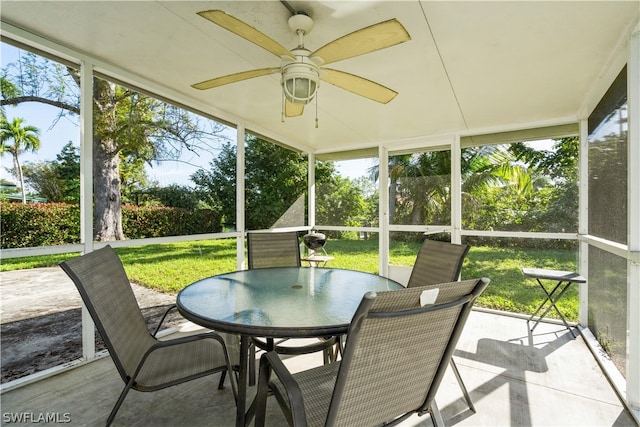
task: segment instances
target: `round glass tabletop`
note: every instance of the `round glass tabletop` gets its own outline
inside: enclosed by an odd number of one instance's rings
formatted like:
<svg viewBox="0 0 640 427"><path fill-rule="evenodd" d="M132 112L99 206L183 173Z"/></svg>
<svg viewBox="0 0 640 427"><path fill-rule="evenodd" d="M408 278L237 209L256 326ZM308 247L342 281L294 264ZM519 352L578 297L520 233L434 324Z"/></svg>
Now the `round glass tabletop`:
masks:
<svg viewBox="0 0 640 427"><path fill-rule="evenodd" d="M211 277L195 282L182 290L177 297L177 305L183 316L197 324L221 331L260 336L285 337L304 337L321 336L345 333L352 318L364 294L369 291L382 291L402 289L402 285L390 279L372 274L350 270L327 268L286 267L244 270Z"/></svg>

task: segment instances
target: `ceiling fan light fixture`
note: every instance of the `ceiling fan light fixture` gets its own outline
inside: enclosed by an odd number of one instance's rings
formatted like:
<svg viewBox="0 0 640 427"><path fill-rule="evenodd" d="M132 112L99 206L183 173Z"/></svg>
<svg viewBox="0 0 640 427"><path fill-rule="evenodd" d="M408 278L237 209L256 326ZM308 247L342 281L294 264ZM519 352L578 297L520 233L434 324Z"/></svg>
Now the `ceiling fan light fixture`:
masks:
<svg viewBox="0 0 640 427"><path fill-rule="evenodd" d="M293 103L302 104L307 104L313 99L316 94L320 79L318 69L314 64L295 62L284 66L282 72L282 86L286 99Z"/></svg>

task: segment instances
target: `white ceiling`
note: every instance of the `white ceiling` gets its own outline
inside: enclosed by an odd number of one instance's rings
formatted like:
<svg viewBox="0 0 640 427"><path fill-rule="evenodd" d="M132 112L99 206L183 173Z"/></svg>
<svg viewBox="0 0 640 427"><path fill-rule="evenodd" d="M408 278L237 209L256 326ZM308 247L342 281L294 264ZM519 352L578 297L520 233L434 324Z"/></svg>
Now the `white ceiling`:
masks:
<svg viewBox="0 0 640 427"><path fill-rule="evenodd" d="M385 106L325 83L321 85L318 95L319 128L315 128L315 105L308 105L302 117L281 120L281 92L278 75L270 75L204 91L193 89L191 84L223 75L259 68L280 67L280 58L196 15L199 10L221 9L270 36L288 48L295 48L298 39L288 28L289 11L280 1L20 1L2 0L2 21L94 58L107 73L119 72L143 86L152 86L212 114L288 144L314 151L341 150L444 134L576 119L585 102L585 97L612 60L613 51L625 42L640 16L640 1L494 1L290 1L289 5L310 15L316 24L304 43L312 51L349 32L396 17L406 28L412 40L396 46L332 64L332 68L356 74L396 90L400 94Z"/></svg>

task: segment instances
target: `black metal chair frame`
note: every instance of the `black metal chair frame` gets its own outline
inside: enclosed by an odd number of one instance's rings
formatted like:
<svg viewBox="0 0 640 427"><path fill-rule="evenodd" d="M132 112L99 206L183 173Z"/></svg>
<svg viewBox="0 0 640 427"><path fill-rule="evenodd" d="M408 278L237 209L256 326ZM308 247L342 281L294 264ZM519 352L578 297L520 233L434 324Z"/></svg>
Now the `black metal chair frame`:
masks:
<svg viewBox="0 0 640 427"><path fill-rule="evenodd" d="M105 265L111 261L118 277L110 277L114 282L126 276L121 261L111 247L107 246L76 258L61 262L60 266L72 280L80 293L82 299L94 322L125 385L118 398L106 422L107 427L111 424L128 393L132 389L144 392L155 391L219 372L222 372L219 388L222 388L222 382L227 371L231 372L231 367L224 339L219 335L213 332L160 341L155 336L167 315L175 306L170 307L165 313L153 334L149 334L155 342L142 354L134 370L128 370L119 355L119 350L112 339L111 331L106 328L94 303L94 296L91 290L87 290L82 272L78 272L78 267L86 261L98 265ZM224 355L225 364L166 382L150 385L139 383L138 376L148 360L156 351L205 340L214 340L219 343ZM125 293L128 301L135 301L135 296L127 278L128 287L123 286L113 291ZM237 402L237 387L234 380L234 375L229 375L234 397ZM136 303L131 309L140 311ZM108 286L109 282L105 281L104 286ZM140 312L140 321L144 322Z"/></svg>
<svg viewBox="0 0 640 427"><path fill-rule="evenodd" d="M354 417L359 417L358 410L375 413L372 417L389 417L385 419L368 420L377 425L396 425L415 413L422 415L429 412L435 426L444 423L435 403L435 396L454 351L473 304L489 283L487 278L445 285L438 289L455 296L455 285L466 291L451 302L444 298L440 302L422 307L400 306L389 299L385 300L386 309L372 310L378 295L374 293L366 293L349 327L348 338L341 361L294 374L290 373L275 352L268 352L261 357L256 406L256 426L261 427L265 425L266 402L270 393L274 394L290 426L303 427L309 423L305 399L315 402L311 406L315 416L326 414L324 419L312 419L314 425L322 424L328 426L349 424ZM360 336L367 327L370 335L375 327L377 335L384 328L393 328L392 324L380 324L372 325L371 320L393 319L431 314L437 316L442 313L449 335L439 337L441 344L430 347L428 340L423 342L425 351L435 352L436 364L434 373L430 372L426 376L432 375L430 383L416 382L407 388L418 394L411 395L403 389L395 389L396 393L377 390L369 390L362 387L363 379L349 373L359 357L366 361L358 367L361 376L364 364L372 378L383 375L375 380L377 384L394 384L396 379L389 376L401 369L408 369L410 373L425 369L419 356L395 366L387 350L391 345L369 336L361 342ZM399 414L393 406L380 409L368 399L399 401L410 398L413 402L422 402L415 407L401 409ZM420 328L428 331L428 322L410 320L412 330L405 331L405 344L411 341ZM404 290L381 292L380 296L394 292L411 292L408 296L413 297L434 288L430 286ZM367 356L371 351L372 344L379 350L374 357ZM275 383L269 380L273 371L277 379ZM323 386L319 387L310 378L314 378ZM323 405L323 412L316 408ZM350 399L348 403L343 403L343 399ZM473 291L467 293L469 285Z"/></svg>

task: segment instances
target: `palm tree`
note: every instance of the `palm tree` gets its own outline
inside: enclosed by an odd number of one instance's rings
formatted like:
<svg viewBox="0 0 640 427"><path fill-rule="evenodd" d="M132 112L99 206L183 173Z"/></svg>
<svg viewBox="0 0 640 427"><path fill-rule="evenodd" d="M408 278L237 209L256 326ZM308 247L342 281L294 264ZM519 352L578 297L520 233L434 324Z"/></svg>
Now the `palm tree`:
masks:
<svg viewBox="0 0 640 427"><path fill-rule="evenodd" d="M388 170L389 178L389 217L392 221L395 215L396 201L398 194L398 187L400 184L400 179L406 175L406 171L410 166L412 157L409 153L404 155L397 155L389 157L389 172ZM369 179L374 183L378 181L379 177L379 165L374 165L368 169Z"/></svg>
<svg viewBox="0 0 640 427"><path fill-rule="evenodd" d="M14 118L10 123L3 116L0 123L0 156L7 152L12 154L14 166L14 172L19 178L23 204L26 204L26 200L24 179L21 166L19 160L19 155L23 152L28 150L33 152L39 149L40 145L39 133L39 129L30 125L23 125L23 118Z"/></svg>
<svg viewBox="0 0 640 427"><path fill-rule="evenodd" d="M451 201L450 197L451 153L447 150L393 156L389 157L390 199L390 220L398 223L415 225L422 224L445 224L449 222ZM491 187L511 186L519 192L526 193L532 191L532 181L525 168L517 164L513 155L506 150L490 146L472 150L466 149L462 157L463 196L469 206L477 206L480 201L478 196ZM379 165L369 168L369 177L373 180L378 179Z"/></svg>

